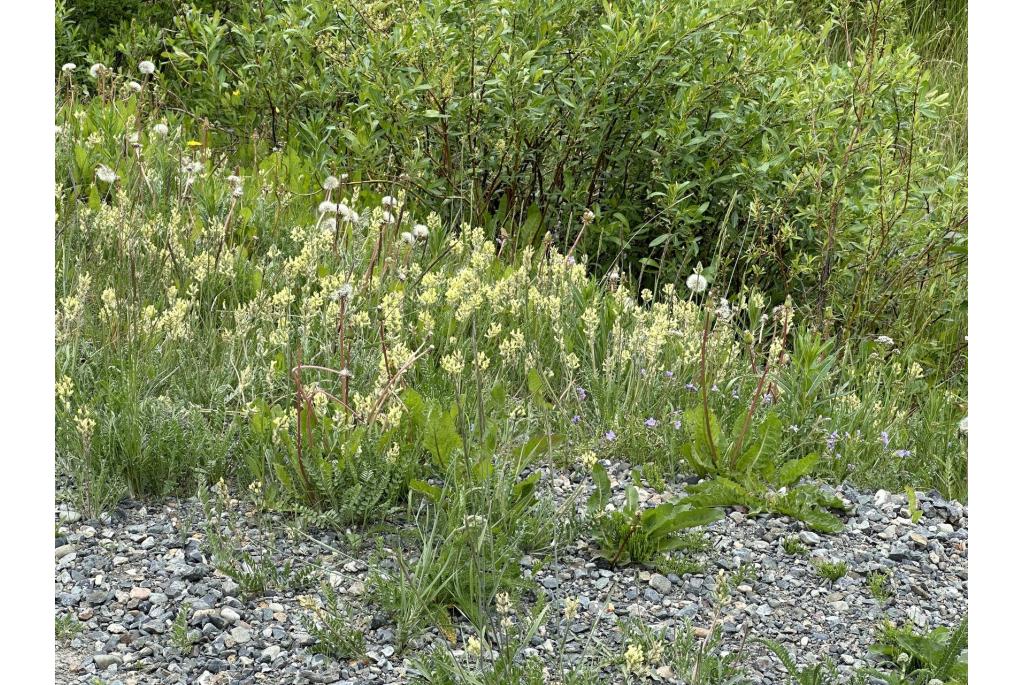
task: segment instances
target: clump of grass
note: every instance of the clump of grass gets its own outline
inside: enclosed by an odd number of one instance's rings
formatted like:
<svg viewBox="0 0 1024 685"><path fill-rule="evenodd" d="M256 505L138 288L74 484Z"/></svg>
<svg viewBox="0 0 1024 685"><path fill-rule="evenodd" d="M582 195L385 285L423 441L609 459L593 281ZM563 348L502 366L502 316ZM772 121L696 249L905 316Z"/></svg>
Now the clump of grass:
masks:
<svg viewBox="0 0 1024 685"><path fill-rule="evenodd" d="M848 566L846 562L842 561L830 561L822 560L815 563L815 567L820 577L832 583L845 576L848 572Z"/></svg>
<svg viewBox="0 0 1024 685"><path fill-rule="evenodd" d="M336 592L332 586L328 584L322 588L323 604L310 597L299 599L302 605L313 613L312 617L303 616L303 623L310 634L316 641L312 648L314 652L340 659L349 659L361 656L365 653L365 637L350 609L341 603Z"/></svg>
<svg viewBox="0 0 1024 685"><path fill-rule="evenodd" d="M808 548L795 536L791 536L784 539L782 546L786 553L793 556L806 556L809 552Z"/></svg>
<svg viewBox="0 0 1024 685"><path fill-rule="evenodd" d="M55 638L57 642L65 643L70 641L83 630L83 626L72 612L69 612L55 617Z"/></svg>
<svg viewBox="0 0 1024 685"><path fill-rule="evenodd" d="M867 578L868 589L871 595L880 603L884 603L891 598L890 581L890 575L886 572L881 570L870 573Z"/></svg>

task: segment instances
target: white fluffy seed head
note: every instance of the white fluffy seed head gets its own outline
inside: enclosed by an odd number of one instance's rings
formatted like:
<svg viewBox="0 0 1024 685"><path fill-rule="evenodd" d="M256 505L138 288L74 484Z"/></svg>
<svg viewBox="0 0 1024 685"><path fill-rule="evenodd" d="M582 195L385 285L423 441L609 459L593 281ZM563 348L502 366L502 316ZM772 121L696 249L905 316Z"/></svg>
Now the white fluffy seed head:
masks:
<svg viewBox="0 0 1024 685"><path fill-rule="evenodd" d="M73 72L77 68L76 64L70 62L66 63L62 66L62 72L67 73Z"/></svg>
<svg viewBox="0 0 1024 685"><path fill-rule="evenodd" d="M686 283L687 287L692 291L696 293L700 293L706 290L708 283L706 278L702 274L694 273L687 278Z"/></svg>
<svg viewBox="0 0 1024 685"><path fill-rule="evenodd" d="M429 230L426 225L422 224L416 224L413 229L412 234L417 240L426 240L429 236Z"/></svg>
<svg viewBox="0 0 1024 685"><path fill-rule="evenodd" d="M339 202L339 212L343 220L352 223L358 223L360 218L358 212Z"/></svg>
<svg viewBox="0 0 1024 685"><path fill-rule="evenodd" d="M415 244L416 240L411 232L401 232L401 240L411 246Z"/></svg>
<svg viewBox="0 0 1024 685"><path fill-rule="evenodd" d="M141 84L133 80L128 83L128 88L132 91L136 93L141 92L142 88Z"/></svg>
<svg viewBox="0 0 1024 685"><path fill-rule="evenodd" d="M112 183L116 181L118 177L114 170L105 165L101 164L96 168L96 175L99 180L108 183Z"/></svg>
<svg viewBox="0 0 1024 685"><path fill-rule="evenodd" d="M326 178L323 182L322 186L324 190L330 191L335 189L340 186L340 182L338 178L332 175Z"/></svg>
<svg viewBox="0 0 1024 685"><path fill-rule="evenodd" d="M387 207L393 208L398 206L398 201L395 197L391 196L384 196L381 201L382 206Z"/></svg>
<svg viewBox="0 0 1024 685"><path fill-rule="evenodd" d="M89 69L89 73L92 78L97 78L106 71L106 67L101 63L96 63L91 65Z"/></svg>
<svg viewBox="0 0 1024 685"><path fill-rule="evenodd" d="M339 208L338 204L325 200L319 204L318 209L320 214L334 213L338 212Z"/></svg>
<svg viewBox="0 0 1024 685"><path fill-rule="evenodd" d="M144 60L139 63L138 68L141 73L145 75L150 75L155 73L156 67L152 61Z"/></svg>
<svg viewBox="0 0 1024 685"><path fill-rule="evenodd" d="M163 123L156 123L152 128L153 133L157 135L162 137L166 137L169 133L169 129L167 125Z"/></svg>

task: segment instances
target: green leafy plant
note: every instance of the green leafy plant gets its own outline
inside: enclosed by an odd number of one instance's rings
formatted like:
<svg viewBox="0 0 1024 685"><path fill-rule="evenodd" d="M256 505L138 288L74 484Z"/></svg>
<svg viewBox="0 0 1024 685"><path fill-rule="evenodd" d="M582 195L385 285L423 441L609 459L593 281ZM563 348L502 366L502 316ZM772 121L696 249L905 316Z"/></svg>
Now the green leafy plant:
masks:
<svg viewBox="0 0 1024 685"><path fill-rule="evenodd" d="M180 607L171 625L170 633L172 644L183 654L190 654L195 642L189 632L189 620L191 609L189 603L183 603Z"/></svg>
<svg viewBox="0 0 1024 685"><path fill-rule="evenodd" d="M591 511L595 513L594 532L602 556L612 565L623 565L633 563L648 563L660 555L688 546L688 542L677 534L682 530L708 524L723 518L725 514L719 509L708 507L694 507L686 500L664 503L655 507L645 509L640 506L638 492L632 484L626 486L626 501L623 509L615 509L610 512L604 511L610 495L610 482L603 466L599 463L594 466L592 473L596 485L596 489L588 504Z"/></svg>
<svg viewBox="0 0 1024 685"><path fill-rule="evenodd" d="M83 627L72 611L55 617L55 638L58 642L67 643L83 630Z"/></svg>
<svg viewBox="0 0 1024 685"><path fill-rule="evenodd" d="M920 520L923 514L923 513L919 507L916 492L912 487L908 486L905 489L908 500L908 509L910 514L911 522L916 525Z"/></svg>
<svg viewBox="0 0 1024 685"><path fill-rule="evenodd" d="M967 662L965 654L968 638L967 617L953 629L940 627L923 634L917 633L911 625L899 627L887 622L881 626L878 642L871 647L872 651L886 659L894 670L887 676L887 682L911 685L925 685L933 680L938 680L947 685L967 685Z"/></svg>
<svg viewBox="0 0 1024 685"><path fill-rule="evenodd" d="M684 413L686 428L692 440L682 445L682 457L698 475L708 479L688 487L689 500L695 507L741 506L751 514L768 511L798 518L817 531L833 533L842 529L843 523L827 510L844 508L840 500L809 484L797 482L817 466L820 457L815 453L776 464L782 440L782 424L777 415L770 410L757 422L756 417L770 373L776 361L769 356L765 359L747 410L738 414L731 432L724 431L710 407L707 383L707 342L715 312L706 310L701 359L702 378L701 403ZM773 342L787 340L791 312L787 305L776 311L777 329L771 337ZM751 351L751 365L756 363Z"/></svg>
<svg viewBox="0 0 1024 685"><path fill-rule="evenodd" d="M780 660L790 678L790 682L794 685L836 685L840 682L840 676L834 664L828 659L812 666L800 668L794 659L780 643L765 639L756 639L757 642L765 646Z"/></svg>

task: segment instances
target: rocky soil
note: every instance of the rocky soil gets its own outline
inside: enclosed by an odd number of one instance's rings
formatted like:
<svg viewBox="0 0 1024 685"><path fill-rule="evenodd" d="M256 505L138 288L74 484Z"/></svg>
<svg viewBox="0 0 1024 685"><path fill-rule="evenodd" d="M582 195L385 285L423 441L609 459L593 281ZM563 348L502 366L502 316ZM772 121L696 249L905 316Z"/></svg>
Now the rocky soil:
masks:
<svg viewBox="0 0 1024 685"><path fill-rule="evenodd" d="M55 668L58 683L154 683L324 683L339 684L411 682L415 657L432 646L447 644L435 628L402 655L396 648L395 625L370 601L367 590L370 553L380 545L395 544L392 533L363 531L359 538L326 532L300 532L278 515L256 515L250 505L232 500L214 528L228 534L234 549L271 562L285 580L256 595L214 567L207 519L198 500L124 501L116 510L90 521L65 505L58 505L55 553L55 619L74 627L58 635ZM711 627L716 582L720 569L743 574L719 617L728 650L754 635L779 640L805 664L830 657L845 675L867 664L876 626L884 619L925 628L956 624L967 611L967 507L930 493L918 493L922 519L913 524L904 494L860 492L845 486L835 492L850 504L844 532L831 536L816 534L788 517L747 517L736 511L703 531L704 548L687 555L700 569L606 568L583 539L555 559L522 558L522 574L534 587L527 597L544 595L558 608L567 600L579 601L579 612L570 625L564 650L571 658L597 643L606 654L623 652L620 622L632 618L671 635L684 630L704 631ZM327 582L365 626L365 657L341 662L312 652L310 599ZM747 643L745 663L755 683L786 683L780 663L762 647ZM546 657L561 640L558 610L527 651ZM548 482L557 498L586 489L585 479L560 473ZM832 584L818 575L815 561L845 561L850 571ZM881 569L889 573L889 599L878 600L869 590L868 575ZM650 504L681 494L681 483L660 494L643 490L640 497ZM625 464L610 470L619 497L628 478ZM807 550L806 555L789 554L782 543L795 536ZM653 681L683 682L669 669L652 670ZM450 647L458 653L463 644L461 634ZM607 683L619 678L609 669Z"/></svg>

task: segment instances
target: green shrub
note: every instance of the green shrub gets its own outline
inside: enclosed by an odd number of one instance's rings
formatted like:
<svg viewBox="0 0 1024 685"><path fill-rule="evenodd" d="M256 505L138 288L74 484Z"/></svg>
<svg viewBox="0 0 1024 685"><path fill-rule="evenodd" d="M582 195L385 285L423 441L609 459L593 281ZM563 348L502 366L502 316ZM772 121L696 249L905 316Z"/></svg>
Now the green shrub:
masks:
<svg viewBox="0 0 1024 685"><path fill-rule="evenodd" d="M598 213L579 243L603 269L622 263L645 284L680 281L700 261L713 282L761 289L776 303L789 292L820 327L833 319L847 338L881 330L920 340L928 355L944 361L957 353L965 297L919 287L922 281L961 288L965 274L959 237L966 197L963 170L947 164L932 140L942 124L946 95L935 90L913 49L892 42L906 35L906 14L896 2L848 8L818 24L799 23L784 5L636 0L616 6L528 0L484 5L435 0L426 3L378 2L357 12L322 1L262 13L244 3L225 14L186 10L167 36L165 86L191 112L247 147L253 135L275 147L294 144L332 171L340 157L353 177L397 179L424 209L438 209L455 225L467 219L520 246L539 243L548 228L565 250L576 242L587 208ZM827 46L844 21L857 25L848 60L830 61ZM938 304L948 316L933 319Z"/></svg>

